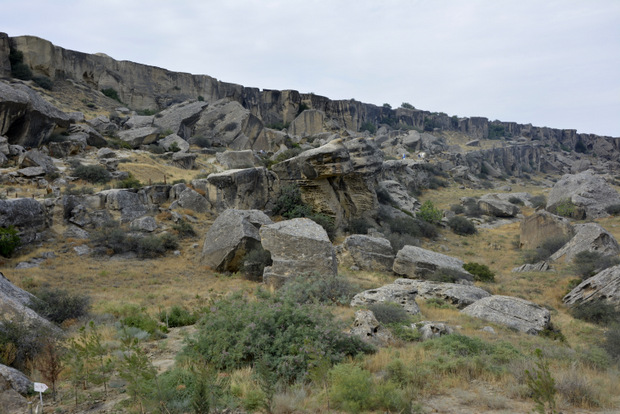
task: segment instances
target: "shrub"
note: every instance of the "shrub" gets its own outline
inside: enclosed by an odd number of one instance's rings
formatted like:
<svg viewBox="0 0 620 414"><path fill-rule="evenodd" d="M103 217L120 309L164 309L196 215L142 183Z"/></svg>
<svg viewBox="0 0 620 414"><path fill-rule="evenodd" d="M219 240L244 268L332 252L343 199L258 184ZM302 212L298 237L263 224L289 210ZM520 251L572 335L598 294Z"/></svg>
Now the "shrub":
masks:
<svg viewBox="0 0 620 414"><path fill-rule="evenodd" d="M305 377L313 361L313 356L320 355L332 363L337 363L347 356L352 356L362 352L371 352L373 348L362 342L359 338L349 337L344 334L340 325L324 309L310 305L301 305L274 297L270 297L263 291L261 300L250 301L237 294L213 303L202 320L196 336L188 341L184 351L188 356L197 355L216 368L223 370L232 370L251 365L264 358L268 360L275 371L277 378L285 382L301 380Z"/></svg>
<svg viewBox="0 0 620 414"><path fill-rule="evenodd" d="M15 49L11 48L9 55L9 60L11 67L11 72L12 76L18 79L25 80L30 80L32 77L32 72L28 66L23 63L23 53Z"/></svg>
<svg viewBox="0 0 620 414"><path fill-rule="evenodd" d="M475 217L477 218L482 216L483 212L483 211L480 207L475 199L468 199L465 203L465 215L469 217Z"/></svg>
<svg viewBox="0 0 620 414"><path fill-rule="evenodd" d="M454 233L461 235L467 235L476 234L477 230L474 224L469 220L461 216L454 216L448 220L448 225Z"/></svg>
<svg viewBox="0 0 620 414"><path fill-rule="evenodd" d="M72 294L64 290L49 288L42 288L34 292L36 299L30 303L30 307L36 312L45 318L55 323L60 324L67 320L80 318L88 314L90 307L90 297L80 294Z"/></svg>
<svg viewBox="0 0 620 414"><path fill-rule="evenodd" d="M594 302L588 302L577 305L571 309L571 313L575 318L601 325L607 325L613 322L620 322L620 317L617 313L614 306L606 302L598 301Z"/></svg>
<svg viewBox="0 0 620 414"><path fill-rule="evenodd" d="M232 122L225 125L224 130L228 132L234 131L237 127L239 125L235 122Z"/></svg>
<svg viewBox="0 0 620 414"><path fill-rule="evenodd" d="M275 215L279 214L283 216L291 219L290 215L296 214L295 209L304 204L301 198L301 192L298 186L294 185L288 185L281 188L280 193L278 197L275 202L272 212Z"/></svg>
<svg viewBox="0 0 620 414"><path fill-rule="evenodd" d="M607 353L618 362L620 362L620 323L616 323L608 328L604 335L604 341L603 346Z"/></svg>
<svg viewBox="0 0 620 414"><path fill-rule="evenodd" d="M526 263L535 263L547 260L551 256L567 243L571 238L568 236L560 236L556 237L549 238L543 241L539 247L534 250L524 251L524 259Z"/></svg>
<svg viewBox="0 0 620 414"><path fill-rule="evenodd" d="M454 204L450 206L450 210L456 214L461 214L465 213L465 207L459 204Z"/></svg>
<svg viewBox="0 0 620 414"><path fill-rule="evenodd" d="M603 270L620 263L620 259L615 256L607 256L603 255L599 252L593 251L583 251L576 254L573 260L573 264L576 274L584 280Z"/></svg>
<svg viewBox="0 0 620 414"><path fill-rule="evenodd" d="M314 274L293 276L287 280L283 287L279 290L278 294L285 300L300 304L320 303L345 305L349 304L354 295L360 290L345 278L339 275L334 276Z"/></svg>
<svg viewBox="0 0 620 414"><path fill-rule="evenodd" d="M620 204L612 204L614 205L610 205L605 208L606 212L611 215L614 216L620 215Z"/></svg>
<svg viewBox="0 0 620 414"><path fill-rule="evenodd" d="M367 234L369 229L374 228L366 219L362 218L355 218L357 219L352 219L349 223L347 227L347 231L352 234Z"/></svg>
<svg viewBox="0 0 620 414"><path fill-rule="evenodd" d="M246 276L253 280L260 280L264 272L264 268L272 264L271 254L267 251L263 249L261 245L259 245L248 251L243 258L241 270L246 274Z"/></svg>
<svg viewBox="0 0 620 414"><path fill-rule="evenodd" d="M178 237L182 238L195 237L197 234L193 227L190 223L182 219L177 222L173 224L172 228L176 233Z"/></svg>
<svg viewBox="0 0 620 414"><path fill-rule="evenodd" d="M36 76L32 78L32 79L36 85L37 85L42 88L48 90L52 90L53 88L53 81L47 77L43 76Z"/></svg>
<svg viewBox="0 0 620 414"><path fill-rule="evenodd" d="M487 265L485 265L473 262L463 264L463 268L474 276L474 280L478 281L487 282L495 282L495 274L491 271Z"/></svg>
<svg viewBox="0 0 620 414"><path fill-rule="evenodd" d="M379 203L384 204L390 204L394 201L393 200L389 192L386 188L382 187L377 187L376 190L377 200L378 198Z"/></svg>
<svg viewBox="0 0 620 414"><path fill-rule="evenodd" d="M405 102L404 101L401 105L402 108L409 109L415 109L413 105L409 103Z"/></svg>
<svg viewBox="0 0 620 414"><path fill-rule="evenodd" d="M122 327L132 328L136 328L146 332L151 335L155 335L166 330L164 326L162 326L153 318L147 314L144 308L140 308L135 305L126 305L121 310L121 315L123 315L119 322Z"/></svg>
<svg viewBox="0 0 620 414"><path fill-rule="evenodd" d="M360 127L360 132L368 131L371 134L375 134L377 129L375 125L371 122L369 121L365 121Z"/></svg>
<svg viewBox="0 0 620 414"><path fill-rule="evenodd" d="M576 210L576 205L569 199L564 199L559 202L552 210L557 214L564 217L574 217Z"/></svg>
<svg viewBox="0 0 620 414"><path fill-rule="evenodd" d="M548 406L550 412L555 414L555 395L557 391L555 387L555 381L550 372L548 362L543 359L541 350L536 348L536 355L538 359L536 363L536 368L531 371L527 370L525 372L525 376L526 384L536 404L536 408L538 412L543 414L547 412L546 407Z"/></svg>
<svg viewBox="0 0 620 414"><path fill-rule="evenodd" d="M515 205L522 205L525 203L519 198L514 196L510 196L508 200L509 202Z"/></svg>
<svg viewBox="0 0 620 414"><path fill-rule="evenodd" d="M407 245L414 246L420 246L420 240L416 237L409 234L392 233L387 236L387 238L391 245L392 249L395 254Z"/></svg>
<svg viewBox="0 0 620 414"><path fill-rule="evenodd" d="M14 251L20 244L21 240L16 229L12 225L6 228L0 228L0 254L4 257L10 257Z"/></svg>
<svg viewBox="0 0 620 414"><path fill-rule="evenodd" d="M424 279L428 280L441 282L446 283L455 283L461 280L472 280L472 277L465 273L466 272L461 272L456 269L448 268L441 268L436 271L425 276Z"/></svg>
<svg viewBox="0 0 620 414"><path fill-rule="evenodd" d="M424 221L429 222L427 223L435 224L440 222L443 216L443 211L436 208L430 200L426 200L422 205L419 212L417 213L417 217Z"/></svg>
<svg viewBox="0 0 620 414"><path fill-rule="evenodd" d="M105 183L111 181L111 176L109 172L102 166L98 165L79 165L73 169L73 174L78 178L91 183Z"/></svg>
<svg viewBox="0 0 620 414"><path fill-rule="evenodd" d="M356 365L350 364L340 364L335 366L330 372L331 385L330 394L331 399L336 407L348 412L357 413L368 410L370 406L373 387L371 373Z"/></svg>
<svg viewBox="0 0 620 414"><path fill-rule="evenodd" d="M0 321L0 350L2 350L2 358L5 365L9 365L23 371L29 371L29 365L41 350L44 344L40 338L53 338L56 334L36 321L26 321L19 317L10 319L3 318Z"/></svg>
<svg viewBox="0 0 620 414"><path fill-rule="evenodd" d="M193 144L197 146L202 148L206 148L211 147L211 143L210 139L204 136L196 136L198 137L193 137L192 140Z"/></svg>
<svg viewBox="0 0 620 414"><path fill-rule="evenodd" d="M160 322L165 323L167 327L181 327L195 324L198 318L195 313L190 313L186 308L176 305L168 310L161 310L158 316Z"/></svg>
<svg viewBox="0 0 620 414"><path fill-rule="evenodd" d="M373 313L378 321L383 324L405 323L411 321L411 316L403 307L396 303L390 302L379 302L369 305L368 307Z"/></svg>
<svg viewBox="0 0 620 414"><path fill-rule="evenodd" d="M142 187L142 183L131 174L128 174L130 175L126 178L117 182L116 188L127 188L138 189Z"/></svg>
<svg viewBox="0 0 620 414"><path fill-rule="evenodd" d="M115 89L111 88L104 88L106 89L102 89L101 91L105 96L115 100L119 102L121 102L120 98L117 91Z"/></svg>

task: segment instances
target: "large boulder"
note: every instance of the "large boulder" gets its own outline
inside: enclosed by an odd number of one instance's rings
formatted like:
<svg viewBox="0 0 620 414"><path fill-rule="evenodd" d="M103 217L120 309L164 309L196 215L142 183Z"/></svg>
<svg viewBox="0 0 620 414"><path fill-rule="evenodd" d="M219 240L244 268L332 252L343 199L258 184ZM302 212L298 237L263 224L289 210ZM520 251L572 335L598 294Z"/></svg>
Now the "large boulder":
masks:
<svg viewBox="0 0 620 414"><path fill-rule="evenodd" d="M495 295L481 299L466 307L461 312L470 316L503 325L521 332L532 334L536 334L548 328L550 323L550 311L534 303L520 298L499 295Z"/></svg>
<svg viewBox="0 0 620 414"><path fill-rule="evenodd" d="M303 152L297 156L274 165L272 169L278 176L281 180L314 180L331 177L345 175L354 171L350 155L348 150L341 139L336 139L320 147Z"/></svg>
<svg viewBox="0 0 620 414"><path fill-rule="evenodd" d="M351 235L344 240L341 250L341 263L354 265L363 270L382 271L387 272L391 271L394 260L394 255L389 240L382 238L363 235Z"/></svg>
<svg viewBox="0 0 620 414"><path fill-rule="evenodd" d="M591 169L577 174L564 175L553 187L548 196L547 207L548 210L558 206L567 200L579 208L585 209L586 217L590 218L605 217L609 215L605 210L609 205L620 204L620 195L602 176L596 175Z"/></svg>
<svg viewBox="0 0 620 414"><path fill-rule="evenodd" d="M554 215L544 210L540 210L529 216L523 218L520 224L520 248L530 250L540 247L545 240L556 238L569 238L573 236L575 232L573 227L568 219L560 216Z"/></svg>
<svg viewBox="0 0 620 414"><path fill-rule="evenodd" d="M259 227L273 223L267 215L257 210L241 210L229 209L220 214L206 233L200 261L214 270L234 272L238 271L246 253L260 246L261 242Z"/></svg>
<svg viewBox="0 0 620 414"><path fill-rule="evenodd" d="M379 182L378 189L387 193L390 197L393 205L399 209L413 213L420 205L419 201L410 195L406 188L397 181L393 180L385 180Z"/></svg>
<svg viewBox="0 0 620 414"><path fill-rule="evenodd" d="M478 206L485 214L496 217L514 217L520 213L520 209L515 205L508 201L505 201L493 194L487 194L478 199Z"/></svg>
<svg viewBox="0 0 620 414"><path fill-rule="evenodd" d="M166 151L172 151L176 147L178 152L182 152L183 153L188 151L190 147L189 143L177 134L171 134L162 139L158 141L158 145L162 147Z"/></svg>
<svg viewBox="0 0 620 414"><path fill-rule="evenodd" d="M462 275L464 279L472 279L472 275L463 269L464 262L460 259L438 253L418 247L406 245L397 253L392 270L397 274L405 276L409 278L420 278L424 279L437 272L444 269Z"/></svg>
<svg viewBox="0 0 620 414"><path fill-rule="evenodd" d="M305 110L294 119L289 128L291 134L304 137L318 134L325 131L324 123L325 119L325 112L318 110Z"/></svg>
<svg viewBox="0 0 620 414"><path fill-rule="evenodd" d="M283 284L289 276L313 273L333 276L337 275L337 264L334 247L330 241L325 230L318 224L308 218L297 218L260 227L260 237L263 248L271 253L272 266L265 268L263 276L265 283L276 286Z"/></svg>
<svg viewBox="0 0 620 414"><path fill-rule="evenodd" d="M557 261L571 262L577 254L584 251L597 252L605 256L614 256L620 253L620 246L612 234L596 223L575 224L575 235L561 248L550 257L550 260Z"/></svg>
<svg viewBox="0 0 620 414"><path fill-rule="evenodd" d="M230 170L219 173L210 174L207 178L206 183L202 185L205 191L208 200L218 212L223 211L229 208L244 209L252 209L267 210L271 208L270 204L274 193L273 188L277 180L275 174L263 167L246 169ZM196 183L198 189L202 184Z"/></svg>
<svg viewBox="0 0 620 414"><path fill-rule="evenodd" d="M367 290L359 293L354 296L351 302L351 306L358 306L365 307L377 303L394 303L398 304L411 315L416 315L420 313L419 307L415 300L418 292L415 287L402 284L395 284L390 284L374 289Z"/></svg>
<svg viewBox="0 0 620 414"><path fill-rule="evenodd" d="M125 130L118 133L119 138L133 148L137 148L141 145L145 145L150 144L156 141L159 135L160 129L156 127L148 126L147 127Z"/></svg>
<svg viewBox="0 0 620 414"><path fill-rule="evenodd" d="M193 153L179 152L175 152L172 157L172 165L173 165L179 168L189 170L193 169L195 165L195 161L198 155Z"/></svg>
<svg viewBox="0 0 620 414"><path fill-rule="evenodd" d="M358 310L355 314L354 324L349 334L357 336L363 341L378 346L388 346L394 339L389 329L381 325L377 320L373 312L369 310Z"/></svg>
<svg viewBox="0 0 620 414"><path fill-rule="evenodd" d="M620 312L620 265L603 270L592 277L585 280L577 286L563 298L563 302L569 306L576 306L584 304L597 303L605 303L613 305Z"/></svg>
<svg viewBox="0 0 620 414"><path fill-rule="evenodd" d="M208 106L207 102L201 101L195 101L193 102L185 102L173 105L161 111L154 117L153 124L160 127L162 131L169 131L185 139L189 139L194 126L200 118L203 110Z"/></svg>
<svg viewBox="0 0 620 414"><path fill-rule="evenodd" d="M416 289L420 298L427 299L435 298L443 300L461 309L483 298L491 296L488 292L476 286L451 283L446 283L431 281L416 280L400 278L396 280L393 284Z"/></svg>
<svg viewBox="0 0 620 414"><path fill-rule="evenodd" d="M245 150L241 151L231 151L219 152L215 155L218 162L226 167L226 169L241 169L250 168L254 167L255 159L254 154L252 150Z"/></svg>
<svg viewBox="0 0 620 414"><path fill-rule="evenodd" d="M57 333L61 330L47 320L39 315L29 307L30 303L35 300L34 296L12 284L1 272L0 274L0 314L6 319L23 324L28 327L32 327L33 330L40 331L41 334L47 333Z"/></svg>
<svg viewBox="0 0 620 414"><path fill-rule="evenodd" d="M224 99L215 102L202 111L199 119L195 124L192 131L192 136L203 136L208 138L212 146L221 147L227 147L236 150L252 149L259 150L269 150L262 121L241 105L239 102Z"/></svg>
<svg viewBox="0 0 620 414"><path fill-rule="evenodd" d="M6 381L13 390L22 395L28 395L32 390L33 383L21 372L13 368L0 364L0 377Z"/></svg>
<svg viewBox="0 0 620 414"><path fill-rule="evenodd" d="M12 368L0 364L0 405L2 412L11 413L26 413L25 408L28 404L28 402L24 396L28 394L33 385L31 381L22 373Z"/></svg>
<svg viewBox="0 0 620 414"><path fill-rule="evenodd" d="M47 174L51 174L58 171L54 164L52 158L47 155L36 149L33 149L26 152L19 157L18 164L22 167L40 167L44 169Z"/></svg>
<svg viewBox="0 0 620 414"><path fill-rule="evenodd" d="M118 189L113 189L100 192L99 195L104 198L105 208L111 211L119 211L121 215L121 222L130 222L137 218L144 216L149 212L149 206L141 195L134 190Z"/></svg>
<svg viewBox="0 0 620 414"><path fill-rule="evenodd" d="M200 213L206 213L210 211L211 205L207 199L198 192L190 188L186 188L179 193L176 202L170 207L176 208L178 207L191 210Z"/></svg>

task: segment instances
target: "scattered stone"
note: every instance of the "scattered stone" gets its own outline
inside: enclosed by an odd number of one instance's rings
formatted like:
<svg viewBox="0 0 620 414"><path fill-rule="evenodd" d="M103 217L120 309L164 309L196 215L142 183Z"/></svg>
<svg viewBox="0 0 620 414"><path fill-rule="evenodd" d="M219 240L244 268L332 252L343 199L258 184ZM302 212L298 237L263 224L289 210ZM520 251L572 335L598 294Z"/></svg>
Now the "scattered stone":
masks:
<svg viewBox="0 0 620 414"><path fill-rule="evenodd" d="M490 326L483 326L485 327L481 328L481 331L489 333L495 335L496 333L496 331Z"/></svg>
<svg viewBox="0 0 620 414"><path fill-rule="evenodd" d="M534 303L520 298L498 295L494 295L481 299L466 307L461 312L470 316L496 323L529 334L537 334L541 331L549 327L550 321L550 312L543 307Z"/></svg>

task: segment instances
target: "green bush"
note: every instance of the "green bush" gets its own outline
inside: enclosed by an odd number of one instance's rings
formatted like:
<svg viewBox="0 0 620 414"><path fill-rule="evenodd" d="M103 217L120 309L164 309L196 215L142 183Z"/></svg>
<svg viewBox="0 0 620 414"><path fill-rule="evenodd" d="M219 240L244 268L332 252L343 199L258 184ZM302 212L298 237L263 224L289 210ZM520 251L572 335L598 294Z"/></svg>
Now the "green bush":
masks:
<svg viewBox="0 0 620 414"><path fill-rule="evenodd" d="M611 215L614 216L620 215L620 204L612 204L614 205L610 205L605 208L606 212Z"/></svg>
<svg viewBox="0 0 620 414"><path fill-rule="evenodd" d="M271 254L259 245L248 251L243 258L241 271L251 280L261 280L264 272L264 268L272 264Z"/></svg>
<svg viewBox="0 0 620 414"><path fill-rule="evenodd" d="M370 409L371 403L371 397L373 389L373 385L371 373L356 365L350 364L340 364L333 367L329 374L331 384L330 397L336 407L348 412L357 413Z"/></svg>
<svg viewBox="0 0 620 414"><path fill-rule="evenodd" d="M300 188L294 184L282 187L280 194L276 200L272 213L281 215L286 218L290 219L297 218L309 218L324 228L330 240L333 240L336 230L333 218L324 214L313 211L311 207L306 204L302 201Z"/></svg>
<svg viewBox="0 0 620 414"><path fill-rule="evenodd" d="M600 325L607 325L616 322L620 322L620 316L613 305L609 303L600 301L588 302L577 305L570 310L573 317L592 323Z"/></svg>
<svg viewBox="0 0 620 414"><path fill-rule="evenodd" d="M609 355L618 362L620 362L620 323L616 323L609 327L606 331L604 335L604 341L603 346Z"/></svg>
<svg viewBox="0 0 620 414"><path fill-rule="evenodd" d="M10 257L15 250L20 244L21 240L16 229L12 225L6 228L0 228L0 254L4 257Z"/></svg>
<svg viewBox="0 0 620 414"><path fill-rule="evenodd" d="M80 294L72 294L64 290L45 287L34 292L36 299L31 302L29 306L40 315L49 320L55 323L60 324L67 320L80 318L88 314L90 307L90 297Z"/></svg>
<svg viewBox="0 0 620 414"><path fill-rule="evenodd" d="M577 211L577 206L569 199L562 200L551 209L553 213L561 216L570 218L574 218Z"/></svg>
<svg viewBox="0 0 620 414"><path fill-rule="evenodd" d="M377 130L377 128L372 122L368 121L365 121L360 127L360 132L368 131L371 134L375 134Z"/></svg>
<svg viewBox="0 0 620 414"><path fill-rule="evenodd" d="M32 78L33 82L40 87L47 90L52 90L53 88L53 81L47 77L43 76L36 76Z"/></svg>
<svg viewBox="0 0 620 414"><path fill-rule="evenodd" d="M106 89L102 89L101 91L105 96L115 100L119 102L121 102L120 98L117 91L115 89L111 88L104 88Z"/></svg>
<svg viewBox="0 0 620 414"><path fill-rule="evenodd" d="M189 340L183 352L190 357L199 356L216 368L222 370L232 370L251 365L264 358L270 361L278 379L286 383L304 379L316 355L320 355L331 363L338 363L348 356L352 356L362 352L371 352L373 348L354 337L349 337L343 333L342 326L334 320L333 316L320 307L296 304L291 301L283 301L262 291L262 299L250 301L237 294L212 304L201 321L197 335Z"/></svg>
<svg viewBox="0 0 620 414"><path fill-rule="evenodd" d="M121 327L136 328L146 332L152 336L157 335L167 329L161 325L156 320L147 314L144 308L141 308L135 305L126 305L120 310L123 317L119 320Z"/></svg>
<svg viewBox="0 0 620 414"><path fill-rule="evenodd" d="M485 265L473 262L463 264L463 268L474 276L474 280L478 281L487 282L495 282L495 274L491 271L487 265Z"/></svg>
<svg viewBox="0 0 620 414"><path fill-rule="evenodd" d="M467 235L476 234L477 230L474 224L469 220L464 217L460 216L454 216L448 220L448 225L452 230L456 234L463 235Z"/></svg>
<svg viewBox="0 0 620 414"><path fill-rule="evenodd" d="M454 204L450 206L450 210L456 214L464 214L465 212L465 207L459 204Z"/></svg>
<svg viewBox="0 0 620 414"><path fill-rule="evenodd" d="M165 323L167 327L181 327L195 324L198 318L198 316L194 313L189 312L186 308L176 305L171 308L167 310L161 310L158 316L160 322Z"/></svg>
<svg viewBox="0 0 620 414"><path fill-rule="evenodd" d="M367 234L369 229L374 228L366 219L360 218L355 218L357 219L352 219L349 223L347 227L347 231L351 234L363 234L363 235Z"/></svg>
<svg viewBox="0 0 620 414"><path fill-rule="evenodd" d="M12 76L18 79L25 80L29 80L33 77L32 72L28 66L23 63L23 53L15 49L11 48L9 55L9 60L11 67L11 72Z"/></svg>
<svg viewBox="0 0 620 414"><path fill-rule="evenodd" d="M28 373L32 366L32 362L42 349L44 344L41 338L54 338L57 334L53 332L48 328L35 321L26 321L19 317L10 319L2 318L0 321L0 352L3 365L8 365Z"/></svg>
<svg viewBox="0 0 620 414"><path fill-rule="evenodd" d="M196 136L198 137L193 137L191 140L193 144L201 148L207 148L211 147L211 140L208 138L204 136Z"/></svg>
<svg viewBox="0 0 620 414"><path fill-rule="evenodd" d="M410 322L411 316L401 305L391 302L378 302L368 306L368 309L372 311L378 321L383 324L393 324L398 323L400 324Z"/></svg>
<svg viewBox="0 0 620 414"><path fill-rule="evenodd" d="M286 301L290 301L300 304L309 304L316 303L345 305L349 304L354 295L359 292L359 288L350 283L347 279L339 275L334 276L314 274L291 276L278 292L281 298Z"/></svg>
<svg viewBox="0 0 620 414"><path fill-rule="evenodd" d="M126 178L117 182L116 188L138 189L142 187L142 183L132 175L130 173L129 176Z"/></svg>
<svg viewBox="0 0 620 414"><path fill-rule="evenodd" d="M394 254L398 253L402 248L408 245L411 246L420 246L420 239L412 235L408 234L395 233L391 233L386 237L391 245Z"/></svg>
<svg viewBox="0 0 620 414"><path fill-rule="evenodd" d="M436 208L430 200L426 200L422 205L419 212L417 213L417 217L426 222L433 224L439 223L443 217L443 211Z"/></svg>
<svg viewBox="0 0 620 414"><path fill-rule="evenodd" d="M106 183L111 180L111 176L109 172L102 166L98 165L79 165L73 169L73 174L78 178L91 183Z"/></svg>

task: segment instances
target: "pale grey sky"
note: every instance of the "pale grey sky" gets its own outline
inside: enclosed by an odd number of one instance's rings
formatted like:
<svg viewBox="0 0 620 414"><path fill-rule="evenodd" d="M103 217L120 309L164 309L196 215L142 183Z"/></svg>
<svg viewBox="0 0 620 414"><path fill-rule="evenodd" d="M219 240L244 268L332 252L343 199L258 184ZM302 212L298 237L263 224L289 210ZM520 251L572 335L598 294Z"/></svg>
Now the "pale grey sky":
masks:
<svg viewBox="0 0 620 414"><path fill-rule="evenodd" d="M294 89L326 96L332 99L354 99L379 105L387 102L395 108L405 101L420 109L445 112L450 115L476 116L620 137L620 0L614 0L308 0L54 0L0 0L0 30L14 36L29 34L42 37L61 47L89 53L103 52L116 59L153 65L176 71L210 75L220 80L263 89Z"/></svg>

